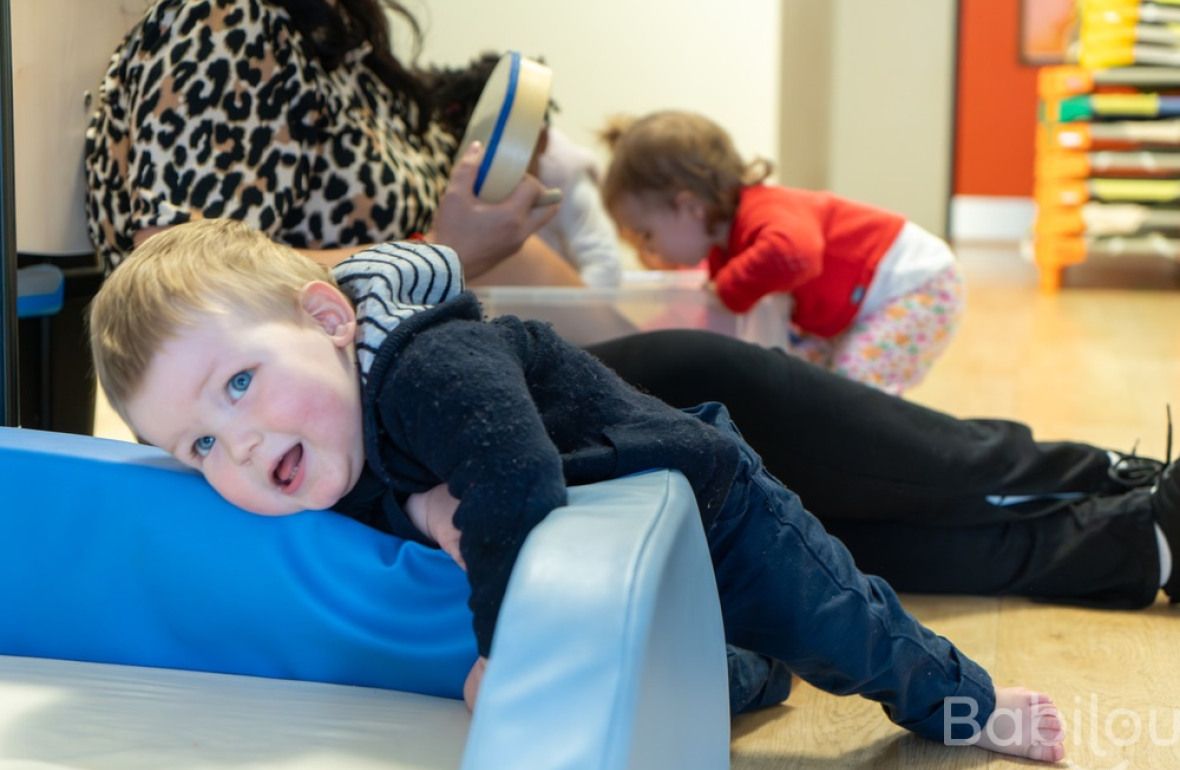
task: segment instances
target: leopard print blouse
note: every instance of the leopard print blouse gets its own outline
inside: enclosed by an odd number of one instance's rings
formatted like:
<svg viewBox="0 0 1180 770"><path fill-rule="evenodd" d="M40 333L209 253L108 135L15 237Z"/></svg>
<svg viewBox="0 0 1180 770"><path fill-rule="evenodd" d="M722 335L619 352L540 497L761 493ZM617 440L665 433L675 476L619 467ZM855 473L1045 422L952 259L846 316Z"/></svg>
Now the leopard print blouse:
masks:
<svg viewBox="0 0 1180 770"><path fill-rule="evenodd" d="M133 235L140 229L177 224L199 218L230 217L248 222L276 240L300 248L327 248L387 241L427 230L449 174L456 139L433 122L420 135L411 130L417 109L403 95L393 92L362 63L369 49L356 49L330 73L308 56L285 10L264 0L157 0L112 57L86 137L89 236L111 269L133 248Z"/></svg>

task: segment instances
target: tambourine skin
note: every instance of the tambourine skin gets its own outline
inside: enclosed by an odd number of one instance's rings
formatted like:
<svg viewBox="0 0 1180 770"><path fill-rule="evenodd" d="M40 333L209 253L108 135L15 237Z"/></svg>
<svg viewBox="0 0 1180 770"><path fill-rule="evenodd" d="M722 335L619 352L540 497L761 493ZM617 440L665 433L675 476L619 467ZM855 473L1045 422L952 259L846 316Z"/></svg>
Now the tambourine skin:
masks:
<svg viewBox="0 0 1180 770"><path fill-rule="evenodd" d="M477 174L474 192L481 200L492 203L504 200L519 183L526 173L542 129L549 100L552 77L551 69L514 51L504 54L491 73L473 111L460 147L460 156L472 142L479 141L487 148Z"/></svg>

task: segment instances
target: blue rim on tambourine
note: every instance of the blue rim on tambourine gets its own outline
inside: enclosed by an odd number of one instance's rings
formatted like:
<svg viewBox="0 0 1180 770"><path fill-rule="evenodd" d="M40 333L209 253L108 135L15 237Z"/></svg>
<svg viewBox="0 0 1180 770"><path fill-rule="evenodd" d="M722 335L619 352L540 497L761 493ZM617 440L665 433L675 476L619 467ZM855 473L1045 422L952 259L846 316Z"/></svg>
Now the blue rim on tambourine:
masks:
<svg viewBox="0 0 1180 770"><path fill-rule="evenodd" d="M550 69L513 51L504 54L493 69L475 106L460 147L460 157L472 142L479 141L485 146L485 153L478 169L473 190L476 196L487 202L495 203L507 197L525 175L544 124L552 77Z"/></svg>
<svg viewBox="0 0 1180 770"><path fill-rule="evenodd" d="M485 154L479 168L474 186L475 195L479 196L495 156L516 96L520 67L520 53L514 51L507 54L510 58L510 68L507 87L492 133L487 142Z"/></svg>

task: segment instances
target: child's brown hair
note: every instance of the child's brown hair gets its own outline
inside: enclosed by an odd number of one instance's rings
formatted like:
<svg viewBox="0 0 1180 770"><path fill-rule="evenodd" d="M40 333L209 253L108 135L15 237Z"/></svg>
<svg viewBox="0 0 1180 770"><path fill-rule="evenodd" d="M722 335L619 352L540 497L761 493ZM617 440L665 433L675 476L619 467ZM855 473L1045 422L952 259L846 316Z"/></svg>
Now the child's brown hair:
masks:
<svg viewBox="0 0 1180 770"><path fill-rule="evenodd" d="M336 284L328 270L294 249L274 242L246 224L228 219L211 219L176 225L149 238L107 278L91 305L89 315L89 334L96 375L114 410L126 420L126 403L135 395L159 349L182 328L199 322L202 316L240 312L250 319L298 318L299 293L307 283L318 280Z"/></svg>
<svg viewBox="0 0 1180 770"><path fill-rule="evenodd" d="M738 153L726 131L713 121L699 114L681 111L660 111L637 119L615 117L599 135L612 151L612 158L602 186L604 202L608 210L613 210L624 195L653 197L671 206L677 193L689 191L708 206L709 225L730 220L735 213L741 187L763 182L772 172L771 163L760 158L747 164Z"/></svg>

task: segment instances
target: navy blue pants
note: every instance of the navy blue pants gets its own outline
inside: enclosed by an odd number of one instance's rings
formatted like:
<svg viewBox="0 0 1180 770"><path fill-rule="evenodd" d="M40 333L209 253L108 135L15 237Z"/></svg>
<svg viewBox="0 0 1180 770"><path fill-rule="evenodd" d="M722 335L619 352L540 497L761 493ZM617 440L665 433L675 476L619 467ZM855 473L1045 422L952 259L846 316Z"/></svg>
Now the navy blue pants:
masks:
<svg viewBox="0 0 1180 770"><path fill-rule="evenodd" d="M926 738L944 739L944 698L974 699L978 723L983 724L994 709L994 689L988 673L945 639L924 627L902 607L894 591L884 580L859 572L849 551L804 508L799 498L766 471L759 457L741 438L721 404L709 403L687 411L732 436L742 451L739 466L725 503L706 533L716 573L727 643L773 659L816 687L835 694L857 694L880 702L893 722ZM781 687L782 680L752 669L750 682L743 682L742 660L731 655L731 701L736 687ZM958 716L966 711L961 703L953 711Z"/></svg>

